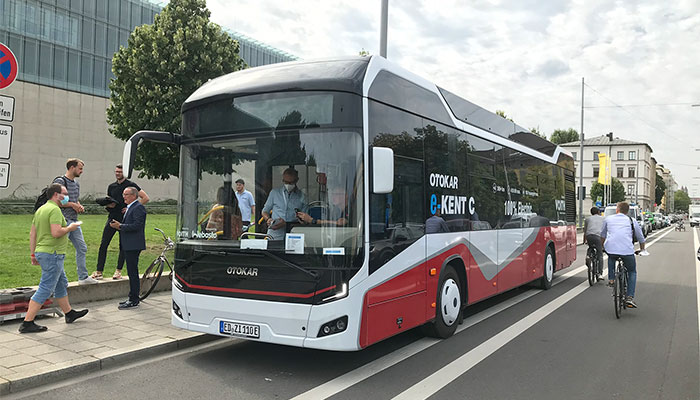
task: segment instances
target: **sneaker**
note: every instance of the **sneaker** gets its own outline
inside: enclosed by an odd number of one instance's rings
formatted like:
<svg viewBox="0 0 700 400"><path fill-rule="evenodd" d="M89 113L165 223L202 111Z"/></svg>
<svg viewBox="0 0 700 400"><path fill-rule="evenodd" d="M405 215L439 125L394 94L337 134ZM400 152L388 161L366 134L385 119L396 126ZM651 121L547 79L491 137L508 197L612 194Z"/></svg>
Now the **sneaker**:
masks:
<svg viewBox="0 0 700 400"><path fill-rule="evenodd" d="M614 287L615 283L615 281L613 280L609 280L607 284L608 287Z"/></svg>
<svg viewBox="0 0 700 400"><path fill-rule="evenodd" d="M84 316L88 313L88 309L77 311L73 309L70 309L72 310L65 314L65 319L66 323L71 323L80 318Z"/></svg>
<svg viewBox="0 0 700 400"><path fill-rule="evenodd" d="M48 330L49 329L45 326L38 325L33 321L23 321L19 328L19 333L28 333L43 332Z"/></svg>
<svg viewBox="0 0 700 400"><path fill-rule="evenodd" d="M114 274L112 278L114 280L118 280L122 279L122 276L121 271L122 270L116 269Z"/></svg>
<svg viewBox="0 0 700 400"><path fill-rule="evenodd" d="M638 308L638 307L635 302L634 304L633 297L627 297L626 302L627 309L628 308Z"/></svg>
<svg viewBox="0 0 700 400"><path fill-rule="evenodd" d="M93 284L97 284L98 282L97 280L90 276L89 276L86 278L78 281L79 285Z"/></svg>
<svg viewBox="0 0 700 400"><path fill-rule="evenodd" d="M94 279L98 280L102 280L103 278L103 273L100 271L96 271L90 276Z"/></svg>
<svg viewBox="0 0 700 400"><path fill-rule="evenodd" d="M118 309L120 310L124 310L136 308L139 306L139 303L128 300L128 301L119 304Z"/></svg>

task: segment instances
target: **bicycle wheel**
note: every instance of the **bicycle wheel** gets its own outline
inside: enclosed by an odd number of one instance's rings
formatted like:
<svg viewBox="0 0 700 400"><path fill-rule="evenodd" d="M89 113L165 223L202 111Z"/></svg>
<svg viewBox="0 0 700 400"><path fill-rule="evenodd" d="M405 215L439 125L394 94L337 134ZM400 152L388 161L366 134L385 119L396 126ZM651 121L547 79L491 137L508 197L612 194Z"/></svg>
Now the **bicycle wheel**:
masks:
<svg viewBox="0 0 700 400"><path fill-rule="evenodd" d="M617 290L618 294L617 311L619 315L618 318L622 315L622 313L626 306L626 279L624 271L621 267L618 273L616 282L618 287Z"/></svg>
<svg viewBox="0 0 700 400"><path fill-rule="evenodd" d="M596 276L596 264L593 251L592 252L589 247L586 258L586 262L588 269L588 278L589 286L593 286L595 282Z"/></svg>
<svg viewBox="0 0 700 400"><path fill-rule="evenodd" d="M620 317L620 310L619 305L620 299L618 295L618 283L619 279L617 275L616 275L614 284L613 285L613 295L615 315L618 320Z"/></svg>
<svg viewBox="0 0 700 400"><path fill-rule="evenodd" d="M163 270L163 260L157 257L145 271L142 276L140 280L140 286L139 299L142 301L151 293L156 286L159 280Z"/></svg>

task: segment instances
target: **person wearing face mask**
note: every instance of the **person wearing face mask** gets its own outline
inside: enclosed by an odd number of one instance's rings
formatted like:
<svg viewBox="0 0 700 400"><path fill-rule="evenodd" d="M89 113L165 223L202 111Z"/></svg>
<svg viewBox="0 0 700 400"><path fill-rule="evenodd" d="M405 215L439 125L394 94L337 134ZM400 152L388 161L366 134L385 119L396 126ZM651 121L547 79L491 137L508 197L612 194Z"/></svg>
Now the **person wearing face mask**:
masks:
<svg viewBox="0 0 700 400"><path fill-rule="evenodd" d="M304 193L296 185L299 179L298 173L295 169L290 167L284 170L282 178L283 187L273 189L268 197L262 210L262 216L268 227L268 234L275 240L283 240L286 232L286 226L288 222L297 222L297 211L308 213L308 205Z"/></svg>
<svg viewBox="0 0 700 400"><path fill-rule="evenodd" d="M24 320L19 329L19 333L31 333L47 331L47 327L35 324L34 319L44 303L53 293L56 301L64 313L66 323L71 323L87 314L87 309L78 311L73 310L68 300L67 288L68 284L63 265L68 241L68 234L75 231L79 228L80 222L74 222L68 225L59 207L68 203L69 198L67 189L62 185L54 183L50 185L46 193L49 200L36 211L33 218L30 233L30 259L32 265L40 265L42 272L39 287L29 301L29 306Z"/></svg>

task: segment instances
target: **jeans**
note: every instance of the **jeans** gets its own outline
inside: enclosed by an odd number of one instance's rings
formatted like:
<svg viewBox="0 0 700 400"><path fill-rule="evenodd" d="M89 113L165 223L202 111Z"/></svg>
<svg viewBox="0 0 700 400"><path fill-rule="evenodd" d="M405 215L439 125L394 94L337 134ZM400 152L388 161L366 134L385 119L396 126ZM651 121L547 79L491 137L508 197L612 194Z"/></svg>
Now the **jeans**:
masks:
<svg viewBox="0 0 700 400"><path fill-rule="evenodd" d="M586 241L590 247L594 247L597 249L598 265L598 271L595 272L598 274L602 274L603 264L603 248L600 236L591 234L586 235Z"/></svg>
<svg viewBox="0 0 700 400"><path fill-rule="evenodd" d="M69 239L72 243L75 248L76 252L76 260L78 279L82 280L86 279L89 275L86 266L86 262L87 246L82 233L81 227L78 227L78 229L69 233ZM68 225L77 221L71 220L67 220Z"/></svg>
<svg viewBox="0 0 700 400"><path fill-rule="evenodd" d="M100 246L98 254L97 266L96 270L101 272L104 271L108 248L111 241L117 230L108 225L112 218L108 218L107 222L104 227ZM124 254L121 248L121 242L119 239L119 252L117 266L117 270L122 270L124 263Z"/></svg>
<svg viewBox="0 0 700 400"><path fill-rule="evenodd" d="M64 263L65 255L63 254L36 252L35 256L41 267L42 273L38 289L30 299L42 305L53 293L56 298L66 297L68 295L67 291L68 283L64 269Z"/></svg>
<svg viewBox="0 0 700 400"><path fill-rule="evenodd" d="M608 269L609 279L612 280L615 278L615 264L618 258L622 259L627 270L628 285L627 286L627 296L634 297L635 293L637 272L636 269L636 260L634 255L617 255L609 254L608 261Z"/></svg>

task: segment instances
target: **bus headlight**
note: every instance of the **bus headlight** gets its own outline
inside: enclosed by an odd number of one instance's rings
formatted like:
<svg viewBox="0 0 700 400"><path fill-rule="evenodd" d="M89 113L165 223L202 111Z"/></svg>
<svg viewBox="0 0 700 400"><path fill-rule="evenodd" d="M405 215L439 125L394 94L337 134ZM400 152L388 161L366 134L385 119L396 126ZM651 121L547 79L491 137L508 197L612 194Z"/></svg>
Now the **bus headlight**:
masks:
<svg viewBox="0 0 700 400"><path fill-rule="evenodd" d="M322 303L330 302L331 301L346 297L348 294L348 287L347 283L342 283L340 290L338 291L334 294L321 300Z"/></svg>
<svg viewBox="0 0 700 400"><path fill-rule="evenodd" d="M172 308L174 312L180 319L184 320L182 313L180 308L175 301L172 301Z"/></svg>
<svg viewBox="0 0 700 400"><path fill-rule="evenodd" d="M317 337L322 337L342 332L346 330L348 321L348 316L344 316L331 321L326 323L321 326L318 333Z"/></svg>

